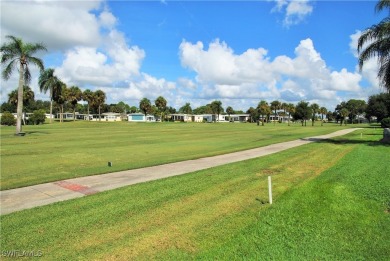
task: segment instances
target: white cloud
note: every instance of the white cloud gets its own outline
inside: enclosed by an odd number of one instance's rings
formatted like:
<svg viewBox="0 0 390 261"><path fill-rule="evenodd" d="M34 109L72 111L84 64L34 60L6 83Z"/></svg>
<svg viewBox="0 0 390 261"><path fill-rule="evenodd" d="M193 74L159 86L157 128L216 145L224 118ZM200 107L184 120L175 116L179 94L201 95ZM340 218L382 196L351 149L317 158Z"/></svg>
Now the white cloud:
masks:
<svg viewBox="0 0 390 261"><path fill-rule="evenodd" d="M205 50L203 42L191 43L183 40L179 48L179 56L183 66L195 72L198 84L202 86L199 96L205 99L222 98L235 100L240 99L258 100L263 99L271 100L280 99L291 102L297 102L301 100L313 101L320 100L326 105L336 102L335 97L339 91L355 93L361 91L360 83L363 77L357 72L350 72L345 69L339 71L331 70L315 48L312 40L308 38L301 41L295 49L295 57L290 57L283 55L276 57L272 60L267 54L267 50L262 48L256 49L249 49L241 54L237 54L224 42L216 40L209 44L209 48Z"/></svg>
<svg viewBox="0 0 390 261"><path fill-rule="evenodd" d="M177 79L177 83L178 87L183 87L187 89L195 90L197 87L197 85L190 79L183 77L181 77Z"/></svg>
<svg viewBox="0 0 390 261"><path fill-rule="evenodd" d="M171 101L175 99L175 93L177 88L175 83L162 78L159 79L143 72L138 79L129 83L126 87L122 88L109 88L103 89L108 93L109 93L112 100L116 102L123 100L132 100L133 104L134 105L138 106L138 102L143 98L149 98L153 104L156 98L161 95L166 99ZM169 103L168 106L172 106Z"/></svg>
<svg viewBox="0 0 390 261"><path fill-rule="evenodd" d="M182 66L191 69L197 73L197 79L201 84L212 83L223 85L235 85L243 83L243 82L250 83L261 81L266 81L272 77L269 68L269 62L265 57L268 52L264 49L250 49L240 55L236 55L233 51L225 42L221 42L217 39L209 44L208 50L204 50L203 42L198 42L195 44L185 41L183 41L179 47L179 55Z"/></svg>
<svg viewBox="0 0 390 261"><path fill-rule="evenodd" d="M99 21L101 26L106 28L111 29L116 25L117 21L116 17L111 13L108 11L103 11L99 16Z"/></svg>
<svg viewBox="0 0 390 261"><path fill-rule="evenodd" d="M331 86L333 90L352 91L358 92L360 89L359 81L360 82L362 78L361 74L348 72L344 67L340 72L334 71L331 74L331 79L330 86Z"/></svg>
<svg viewBox="0 0 390 261"><path fill-rule="evenodd" d="M99 26L100 26L99 19L89 11L99 8L101 1L45 1L41 2L33 1L16 1L12 2L8 1L4 2L2 0L1 5L2 10L1 14L2 38L9 33L18 37L23 36L23 39L29 42L41 42L43 38L49 50L58 49L64 50L75 45L94 46L99 43L100 39ZM23 19L15 19L15 17L19 17L23 13Z"/></svg>
<svg viewBox="0 0 390 261"><path fill-rule="evenodd" d="M280 12L285 13L284 19L283 21L283 25L287 27L298 24L305 20L306 17L312 13L313 9L313 7L310 0L275 0L276 4L274 8L270 11L273 12Z"/></svg>
<svg viewBox="0 0 390 261"><path fill-rule="evenodd" d="M76 47L68 51L65 55L63 63L55 70L62 80L69 84L75 84L82 87L86 85L93 85L98 87L105 86L114 86L127 81L140 74L141 63L145 56L145 52L137 46L129 47L125 42L123 34L115 30L113 30L105 37L103 51L98 51L98 47Z"/></svg>

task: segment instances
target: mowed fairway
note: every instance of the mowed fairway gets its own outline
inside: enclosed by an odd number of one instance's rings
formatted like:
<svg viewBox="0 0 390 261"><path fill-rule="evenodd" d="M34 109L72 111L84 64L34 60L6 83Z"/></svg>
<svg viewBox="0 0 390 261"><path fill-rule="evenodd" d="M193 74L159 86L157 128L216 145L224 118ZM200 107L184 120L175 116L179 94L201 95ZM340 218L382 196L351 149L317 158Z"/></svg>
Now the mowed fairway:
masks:
<svg viewBox="0 0 390 261"><path fill-rule="evenodd" d="M3 258L23 251L41 256L44 260L271 260L390 260L390 191L389 146L378 143L382 131L367 128L339 138L305 145L268 156L160 180L139 184L76 199L1 216L2 236L0 240ZM273 180L274 204L268 205L267 178L270 174Z"/></svg>
<svg viewBox="0 0 390 261"><path fill-rule="evenodd" d="M202 123L136 123L120 122L116 123L100 122L80 122L51 123L39 126L24 126L24 130L27 134L23 137L14 137L14 127L1 127L1 190L71 178L150 166L209 156L258 147L280 142L329 133L346 127L333 124L328 124L303 127L299 124L293 124L289 126L285 124L269 124L262 126L246 123L239 124L225 123L210 124ZM112 162L112 167L108 167L108 162Z"/></svg>

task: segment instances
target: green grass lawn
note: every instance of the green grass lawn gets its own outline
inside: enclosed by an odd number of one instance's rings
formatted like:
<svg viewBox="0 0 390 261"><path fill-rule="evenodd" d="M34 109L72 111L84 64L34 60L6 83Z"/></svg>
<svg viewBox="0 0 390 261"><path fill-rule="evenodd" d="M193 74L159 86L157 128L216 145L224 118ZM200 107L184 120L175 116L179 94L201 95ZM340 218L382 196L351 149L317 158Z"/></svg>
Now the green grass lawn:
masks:
<svg viewBox="0 0 390 261"><path fill-rule="evenodd" d="M1 182L0 186L2 190L64 179L137 168L215 155L257 147L290 140L329 133L346 127L333 124L328 124L303 127L299 124L293 124L289 126L285 124L269 124L262 126L247 123L239 124L225 123L213 124L191 123L136 123L120 122L116 123L79 121L81 122L71 122L48 124L37 126L24 126L24 130L27 134L23 137L14 136L14 127L1 127ZM108 161L113 163L113 167L108 167Z"/></svg>
<svg viewBox="0 0 390 261"><path fill-rule="evenodd" d="M234 260L389 260L390 252L390 161L389 146L377 142L381 137L381 130L365 129L336 139L305 145L268 156L151 182L139 184L76 199L1 216L1 249L3 254L13 250L41 253L44 260ZM267 178L270 174L273 180L274 204L268 205Z"/></svg>

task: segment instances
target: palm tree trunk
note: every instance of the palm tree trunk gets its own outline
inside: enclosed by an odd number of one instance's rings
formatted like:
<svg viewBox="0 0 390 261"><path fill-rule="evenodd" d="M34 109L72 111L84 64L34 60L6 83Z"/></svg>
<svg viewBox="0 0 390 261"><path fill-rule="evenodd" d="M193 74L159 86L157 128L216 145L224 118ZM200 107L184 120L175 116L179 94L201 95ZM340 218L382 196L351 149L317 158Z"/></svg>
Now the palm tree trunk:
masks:
<svg viewBox="0 0 390 261"><path fill-rule="evenodd" d="M62 103L61 107L61 111L60 122L63 122L63 119L64 107Z"/></svg>
<svg viewBox="0 0 390 261"><path fill-rule="evenodd" d="M90 114L89 107L89 103L88 101L87 108L87 113L88 121L90 121L89 114Z"/></svg>
<svg viewBox="0 0 390 261"><path fill-rule="evenodd" d="M51 99L50 104L50 123L52 123L52 117L53 119L52 115L52 111L53 97L53 93L52 95L53 91L51 87L50 90L50 95Z"/></svg>
<svg viewBox="0 0 390 261"><path fill-rule="evenodd" d="M98 108L99 112L99 121L101 121L101 115L100 104Z"/></svg>
<svg viewBox="0 0 390 261"><path fill-rule="evenodd" d="M288 126L290 126L290 116L291 114L289 112L288 122Z"/></svg>
<svg viewBox="0 0 390 261"><path fill-rule="evenodd" d="M16 131L16 135L18 135L22 130L22 123L23 103L23 89L24 81L23 77L24 75L24 68L22 63L20 64L19 77L18 95L17 106L17 114Z"/></svg>

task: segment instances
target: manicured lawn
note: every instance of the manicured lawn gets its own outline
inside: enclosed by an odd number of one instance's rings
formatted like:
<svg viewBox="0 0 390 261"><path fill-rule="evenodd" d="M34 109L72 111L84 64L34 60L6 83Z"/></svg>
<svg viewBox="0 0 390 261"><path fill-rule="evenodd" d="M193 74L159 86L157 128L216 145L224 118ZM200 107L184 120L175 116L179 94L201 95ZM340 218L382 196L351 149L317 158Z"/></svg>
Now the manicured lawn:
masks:
<svg viewBox="0 0 390 261"><path fill-rule="evenodd" d="M390 255L390 164L389 146L375 142L381 138L381 130L365 129L337 139L319 143L313 143L272 155L165 179L122 188L68 201L1 216L1 251L19 250L41 252L43 260L186 260L190 259L209 260L387 260ZM273 179L274 205L267 204L267 178L270 174Z"/></svg>
<svg viewBox="0 0 390 261"><path fill-rule="evenodd" d="M38 126L24 126L24 130L27 134L23 137L14 136L14 127L1 127L1 190L71 178L155 165L227 153L305 137L329 133L346 127L333 124L329 124L303 127L299 124L294 124L290 127L285 124L267 124L265 127L247 123L240 124L224 123L212 124L192 123L135 123L121 122L117 123L80 121L50 124ZM113 166L108 168L108 161L112 162Z"/></svg>

